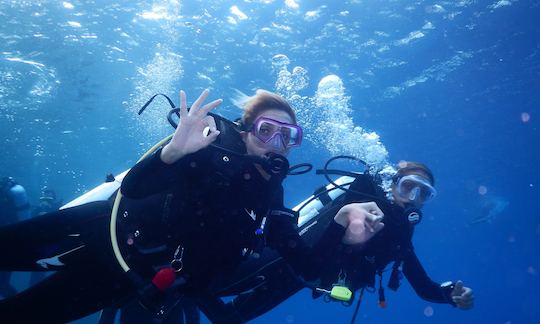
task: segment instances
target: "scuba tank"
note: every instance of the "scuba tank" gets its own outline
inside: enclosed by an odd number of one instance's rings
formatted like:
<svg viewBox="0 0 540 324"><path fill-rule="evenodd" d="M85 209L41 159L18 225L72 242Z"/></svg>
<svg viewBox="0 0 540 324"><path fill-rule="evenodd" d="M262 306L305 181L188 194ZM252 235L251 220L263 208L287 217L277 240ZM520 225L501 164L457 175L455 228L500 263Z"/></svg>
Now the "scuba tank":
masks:
<svg viewBox="0 0 540 324"><path fill-rule="evenodd" d="M2 210L2 213L7 212L6 219L0 220L2 223L9 223L29 219L31 215L30 206L27 195L26 190L11 177L6 177L1 180L0 187L2 199L7 206L2 206L2 208L6 208L6 210Z"/></svg>

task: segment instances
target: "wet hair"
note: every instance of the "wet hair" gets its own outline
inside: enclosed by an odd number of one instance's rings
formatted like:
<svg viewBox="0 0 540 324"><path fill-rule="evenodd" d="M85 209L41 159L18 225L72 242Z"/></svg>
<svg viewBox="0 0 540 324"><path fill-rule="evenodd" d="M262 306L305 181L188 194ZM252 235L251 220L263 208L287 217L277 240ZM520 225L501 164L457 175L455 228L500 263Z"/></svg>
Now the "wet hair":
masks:
<svg viewBox="0 0 540 324"><path fill-rule="evenodd" d="M435 180L432 171L424 164L419 162L407 161L399 161L398 166L397 172L392 179L395 184L402 177L413 171L421 172L427 175L433 187L435 183Z"/></svg>
<svg viewBox="0 0 540 324"><path fill-rule="evenodd" d="M296 116L293 110L287 101L280 96L272 92L260 89L256 91L254 96L248 98L243 105L244 112L241 121L242 130L247 130L251 127L258 116L265 111L273 109L286 112L292 119L293 123L296 124Z"/></svg>

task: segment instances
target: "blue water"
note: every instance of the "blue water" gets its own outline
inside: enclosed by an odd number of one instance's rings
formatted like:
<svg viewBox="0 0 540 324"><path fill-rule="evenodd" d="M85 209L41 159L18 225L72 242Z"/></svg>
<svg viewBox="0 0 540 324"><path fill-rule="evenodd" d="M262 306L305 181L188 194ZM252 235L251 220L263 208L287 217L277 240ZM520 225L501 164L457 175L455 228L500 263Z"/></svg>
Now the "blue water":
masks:
<svg viewBox="0 0 540 324"><path fill-rule="evenodd" d="M0 1L0 106L1 176L9 175L25 186L34 204L43 186L53 187L66 202L101 183L107 173L118 173L130 167L145 150L171 131L164 118L167 106L161 101L138 118L135 111L153 94L160 91L176 98L178 90L184 89L192 101L204 87L211 89L211 97L226 99L217 112L232 118L240 114L230 100L236 89L249 94L259 87L279 92L292 101L307 132L304 147L290 156L293 162L309 161L320 167L325 159L340 152L357 155L382 168L403 159L424 162L434 170L439 195L425 209L425 219L416 231L414 242L418 256L434 281L461 279L476 292L476 308L468 312L422 301L405 282L397 293L387 292L388 308L377 309L375 294L367 294L362 304L358 323L536 323L540 314L540 253L540 218L534 203L538 202L539 186L540 54L540 2L519 0L403 1L340 1L338 5L317 1L246 0L242 1L132 1L113 4L107 1ZM254 322L267 323L349 322L353 309L313 300L305 290ZM325 180L312 174L286 180L288 205L297 204ZM26 288L28 275L16 274L13 279L18 289ZM95 323L95 315L77 323Z"/></svg>

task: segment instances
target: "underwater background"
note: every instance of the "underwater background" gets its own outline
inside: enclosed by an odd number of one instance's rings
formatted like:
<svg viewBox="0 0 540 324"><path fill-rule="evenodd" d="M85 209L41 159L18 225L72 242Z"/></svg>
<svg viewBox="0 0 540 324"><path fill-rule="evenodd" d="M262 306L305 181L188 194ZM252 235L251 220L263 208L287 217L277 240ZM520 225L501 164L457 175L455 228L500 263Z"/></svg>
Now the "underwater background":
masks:
<svg viewBox="0 0 540 324"><path fill-rule="evenodd" d="M249 95L259 88L276 91L291 101L307 134L302 149L291 154L291 163L310 162L318 169L334 154L350 154L366 160L375 170L404 160L422 161L434 170L438 197L424 208L424 221L417 227L414 239L416 252L433 281L462 280L475 291L475 308L468 312L420 300L405 280L397 292L386 291L387 309L377 308L377 294L365 294L356 323L538 323L540 316L540 216L538 211L540 147L540 1L508 0L403 1L391 0L309 1L305 0L167 1L0 1L0 176L12 176L27 189L31 203L37 204L42 187L53 188L66 203L103 182L107 173L117 174L132 166L140 155L172 130L165 117L169 106L160 97L139 117L136 112L154 93L165 93L178 103L178 90L184 89L192 102L204 88L210 88L210 98L226 100L215 112L230 118L241 116L231 99L240 91ZM348 323L355 308L313 299L306 289L253 322L260 323ZM286 180L286 197L289 207L298 204L326 181L312 172ZM20 291L28 286L29 274L17 273L11 279ZM97 323L97 314L75 323Z"/></svg>

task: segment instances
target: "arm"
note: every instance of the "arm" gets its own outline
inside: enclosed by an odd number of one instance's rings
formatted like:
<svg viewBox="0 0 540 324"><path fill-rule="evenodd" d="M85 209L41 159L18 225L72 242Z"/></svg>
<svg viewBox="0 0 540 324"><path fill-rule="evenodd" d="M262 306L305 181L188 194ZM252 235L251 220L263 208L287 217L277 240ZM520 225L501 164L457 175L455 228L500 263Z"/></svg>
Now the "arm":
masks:
<svg viewBox="0 0 540 324"><path fill-rule="evenodd" d="M136 199L140 199L156 193L168 190L178 185L180 181L187 179L188 175L195 173L201 168L205 159L200 157L205 155L205 151L199 152L185 156L171 165L166 163L161 159L162 148L156 152L156 153L144 160L136 164L128 173L122 181L121 190L122 194L129 198Z"/></svg>
<svg viewBox="0 0 540 324"><path fill-rule="evenodd" d="M321 238L310 249L297 232L297 223L298 215L291 211L285 211L272 215L274 211L270 213L269 222L272 227L267 241L271 247L275 248L291 265L297 272L309 280L315 279L324 263L332 257L339 243L350 244L363 244L384 227L381 221L383 213L374 202L367 203L356 203L348 204L340 208L333 219L326 228ZM332 208L327 211L331 217L337 208Z"/></svg>
<svg viewBox="0 0 540 324"><path fill-rule="evenodd" d="M269 215L267 223L267 230L266 243L272 248L277 250L280 254L292 267L296 273L301 275L307 280L312 280L316 278L319 270L324 261L331 257L342 238L345 232L345 228L334 221L327 226L322 236L312 247L308 246L298 233L297 224L298 215L290 209L272 210L273 215Z"/></svg>
<svg viewBox="0 0 540 324"><path fill-rule="evenodd" d="M451 297L452 286L443 286L431 280L415 254L411 246L410 250L404 260L403 267L403 273L412 286L418 296L427 301L438 303L447 303L456 306Z"/></svg>
<svg viewBox="0 0 540 324"><path fill-rule="evenodd" d="M425 300L438 303L446 303L463 310L467 310L472 308L474 303L473 289L464 286L462 281L458 280L455 284L451 282L447 282L439 285L430 279L411 247L411 249L404 261L404 265L403 270L404 274L413 287L418 296L419 296Z"/></svg>
<svg viewBox="0 0 540 324"><path fill-rule="evenodd" d="M265 265L260 271L256 272L257 278L261 278L263 282L257 283L254 287L239 294L230 302L223 304L220 298L216 297L217 301L211 302L207 299L199 299L198 301L205 314L212 323L218 323L225 322L229 323L250 321L261 315L266 313L302 289L303 285L289 266L284 260L272 260L271 263Z"/></svg>

